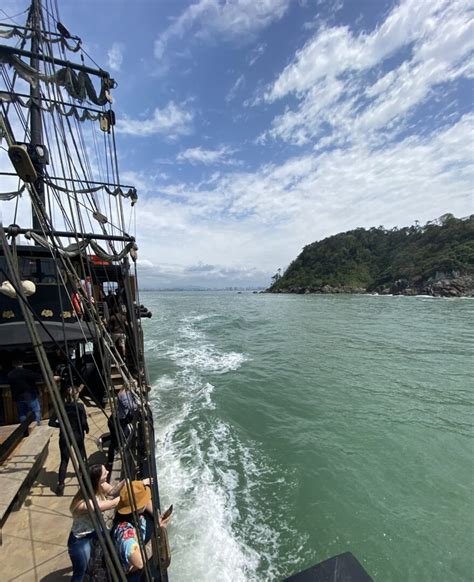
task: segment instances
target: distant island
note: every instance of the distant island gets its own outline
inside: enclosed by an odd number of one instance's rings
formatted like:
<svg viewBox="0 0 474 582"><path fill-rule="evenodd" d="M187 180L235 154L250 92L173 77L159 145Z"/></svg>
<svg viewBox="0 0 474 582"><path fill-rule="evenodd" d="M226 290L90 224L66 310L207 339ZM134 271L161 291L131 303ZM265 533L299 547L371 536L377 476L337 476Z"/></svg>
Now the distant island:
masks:
<svg viewBox="0 0 474 582"><path fill-rule="evenodd" d="M426 224L388 230L382 227L366 229L360 228L333 236L306 246L298 257L292 262L282 276L279 271L272 277L272 285L265 291L271 293L367 293L413 295L423 294L443 297L474 296L474 215L459 219L450 214L445 215Z"/></svg>

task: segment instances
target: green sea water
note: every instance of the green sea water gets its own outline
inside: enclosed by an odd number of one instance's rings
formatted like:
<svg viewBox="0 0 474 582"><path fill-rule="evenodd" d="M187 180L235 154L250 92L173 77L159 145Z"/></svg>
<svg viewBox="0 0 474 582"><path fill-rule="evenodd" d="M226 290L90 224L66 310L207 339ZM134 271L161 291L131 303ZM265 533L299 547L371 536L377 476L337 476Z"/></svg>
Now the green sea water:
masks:
<svg viewBox="0 0 474 582"><path fill-rule="evenodd" d="M330 295L303 296L221 292L157 293L141 293L141 302L153 311L153 319L145 321L146 352L152 384L152 402L157 428L158 467L163 505L173 503L175 510L170 533L173 555L169 578L174 582L280 580L335 554L351 550L375 581L466 581L474 579L473 416L473 339L474 300Z"/></svg>

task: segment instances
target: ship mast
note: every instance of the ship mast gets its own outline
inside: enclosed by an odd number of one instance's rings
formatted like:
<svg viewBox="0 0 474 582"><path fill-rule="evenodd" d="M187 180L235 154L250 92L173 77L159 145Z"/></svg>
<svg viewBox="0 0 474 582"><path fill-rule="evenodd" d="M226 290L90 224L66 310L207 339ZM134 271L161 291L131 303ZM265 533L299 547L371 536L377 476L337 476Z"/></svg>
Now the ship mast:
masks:
<svg viewBox="0 0 474 582"><path fill-rule="evenodd" d="M34 146L43 145L43 135L40 102L41 95L39 80L37 83L32 83L30 87L30 96L31 100L30 113L30 123L31 145ZM32 30L31 45L31 53L30 64L35 70L39 70L39 43L41 32L41 0L32 0L29 15L30 26ZM44 186L42 178L44 170L44 164L38 160L36 155L34 165L37 172L38 176L35 186L41 205L45 203ZM32 221L33 229L40 229L41 225L38 216L33 206L32 211Z"/></svg>

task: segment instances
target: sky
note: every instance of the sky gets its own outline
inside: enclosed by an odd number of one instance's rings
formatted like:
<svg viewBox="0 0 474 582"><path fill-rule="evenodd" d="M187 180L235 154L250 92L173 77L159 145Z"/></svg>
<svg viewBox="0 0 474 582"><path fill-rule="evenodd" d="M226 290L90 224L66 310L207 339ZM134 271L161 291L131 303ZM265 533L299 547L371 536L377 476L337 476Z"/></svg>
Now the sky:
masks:
<svg viewBox="0 0 474 582"><path fill-rule="evenodd" d="M307 244L346 230L383 225L388 228L426 222L449 212L460 218L473 213L473 72L474 22L470 0L133 0L58 0L61 19L71 32L81 37L88 53L119 82L113 94L121 180L136 185L139 196L136 218L141 285L146 289L196 286L214 288L267 286L278 268L285 269ZM0 21L15 15L28 5L24 0L3 0Z"/></svg>

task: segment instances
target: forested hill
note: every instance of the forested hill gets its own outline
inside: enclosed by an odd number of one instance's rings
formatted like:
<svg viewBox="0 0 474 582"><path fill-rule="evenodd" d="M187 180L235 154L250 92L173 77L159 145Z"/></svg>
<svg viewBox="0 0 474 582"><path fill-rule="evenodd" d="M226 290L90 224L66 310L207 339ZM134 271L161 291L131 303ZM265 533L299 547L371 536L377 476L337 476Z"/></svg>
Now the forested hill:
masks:
<svg viewBox="0 0 474 582"><path fill-rule="evenodd" d="M277 272L268 292L306 293L363 292L440 295L445 296L474 295L474 214L467 218L459 219L447 214L423 226L414 226L387 230L382 227L366 229L360 228L333 236L306 246L281 277Z"/></svg>

